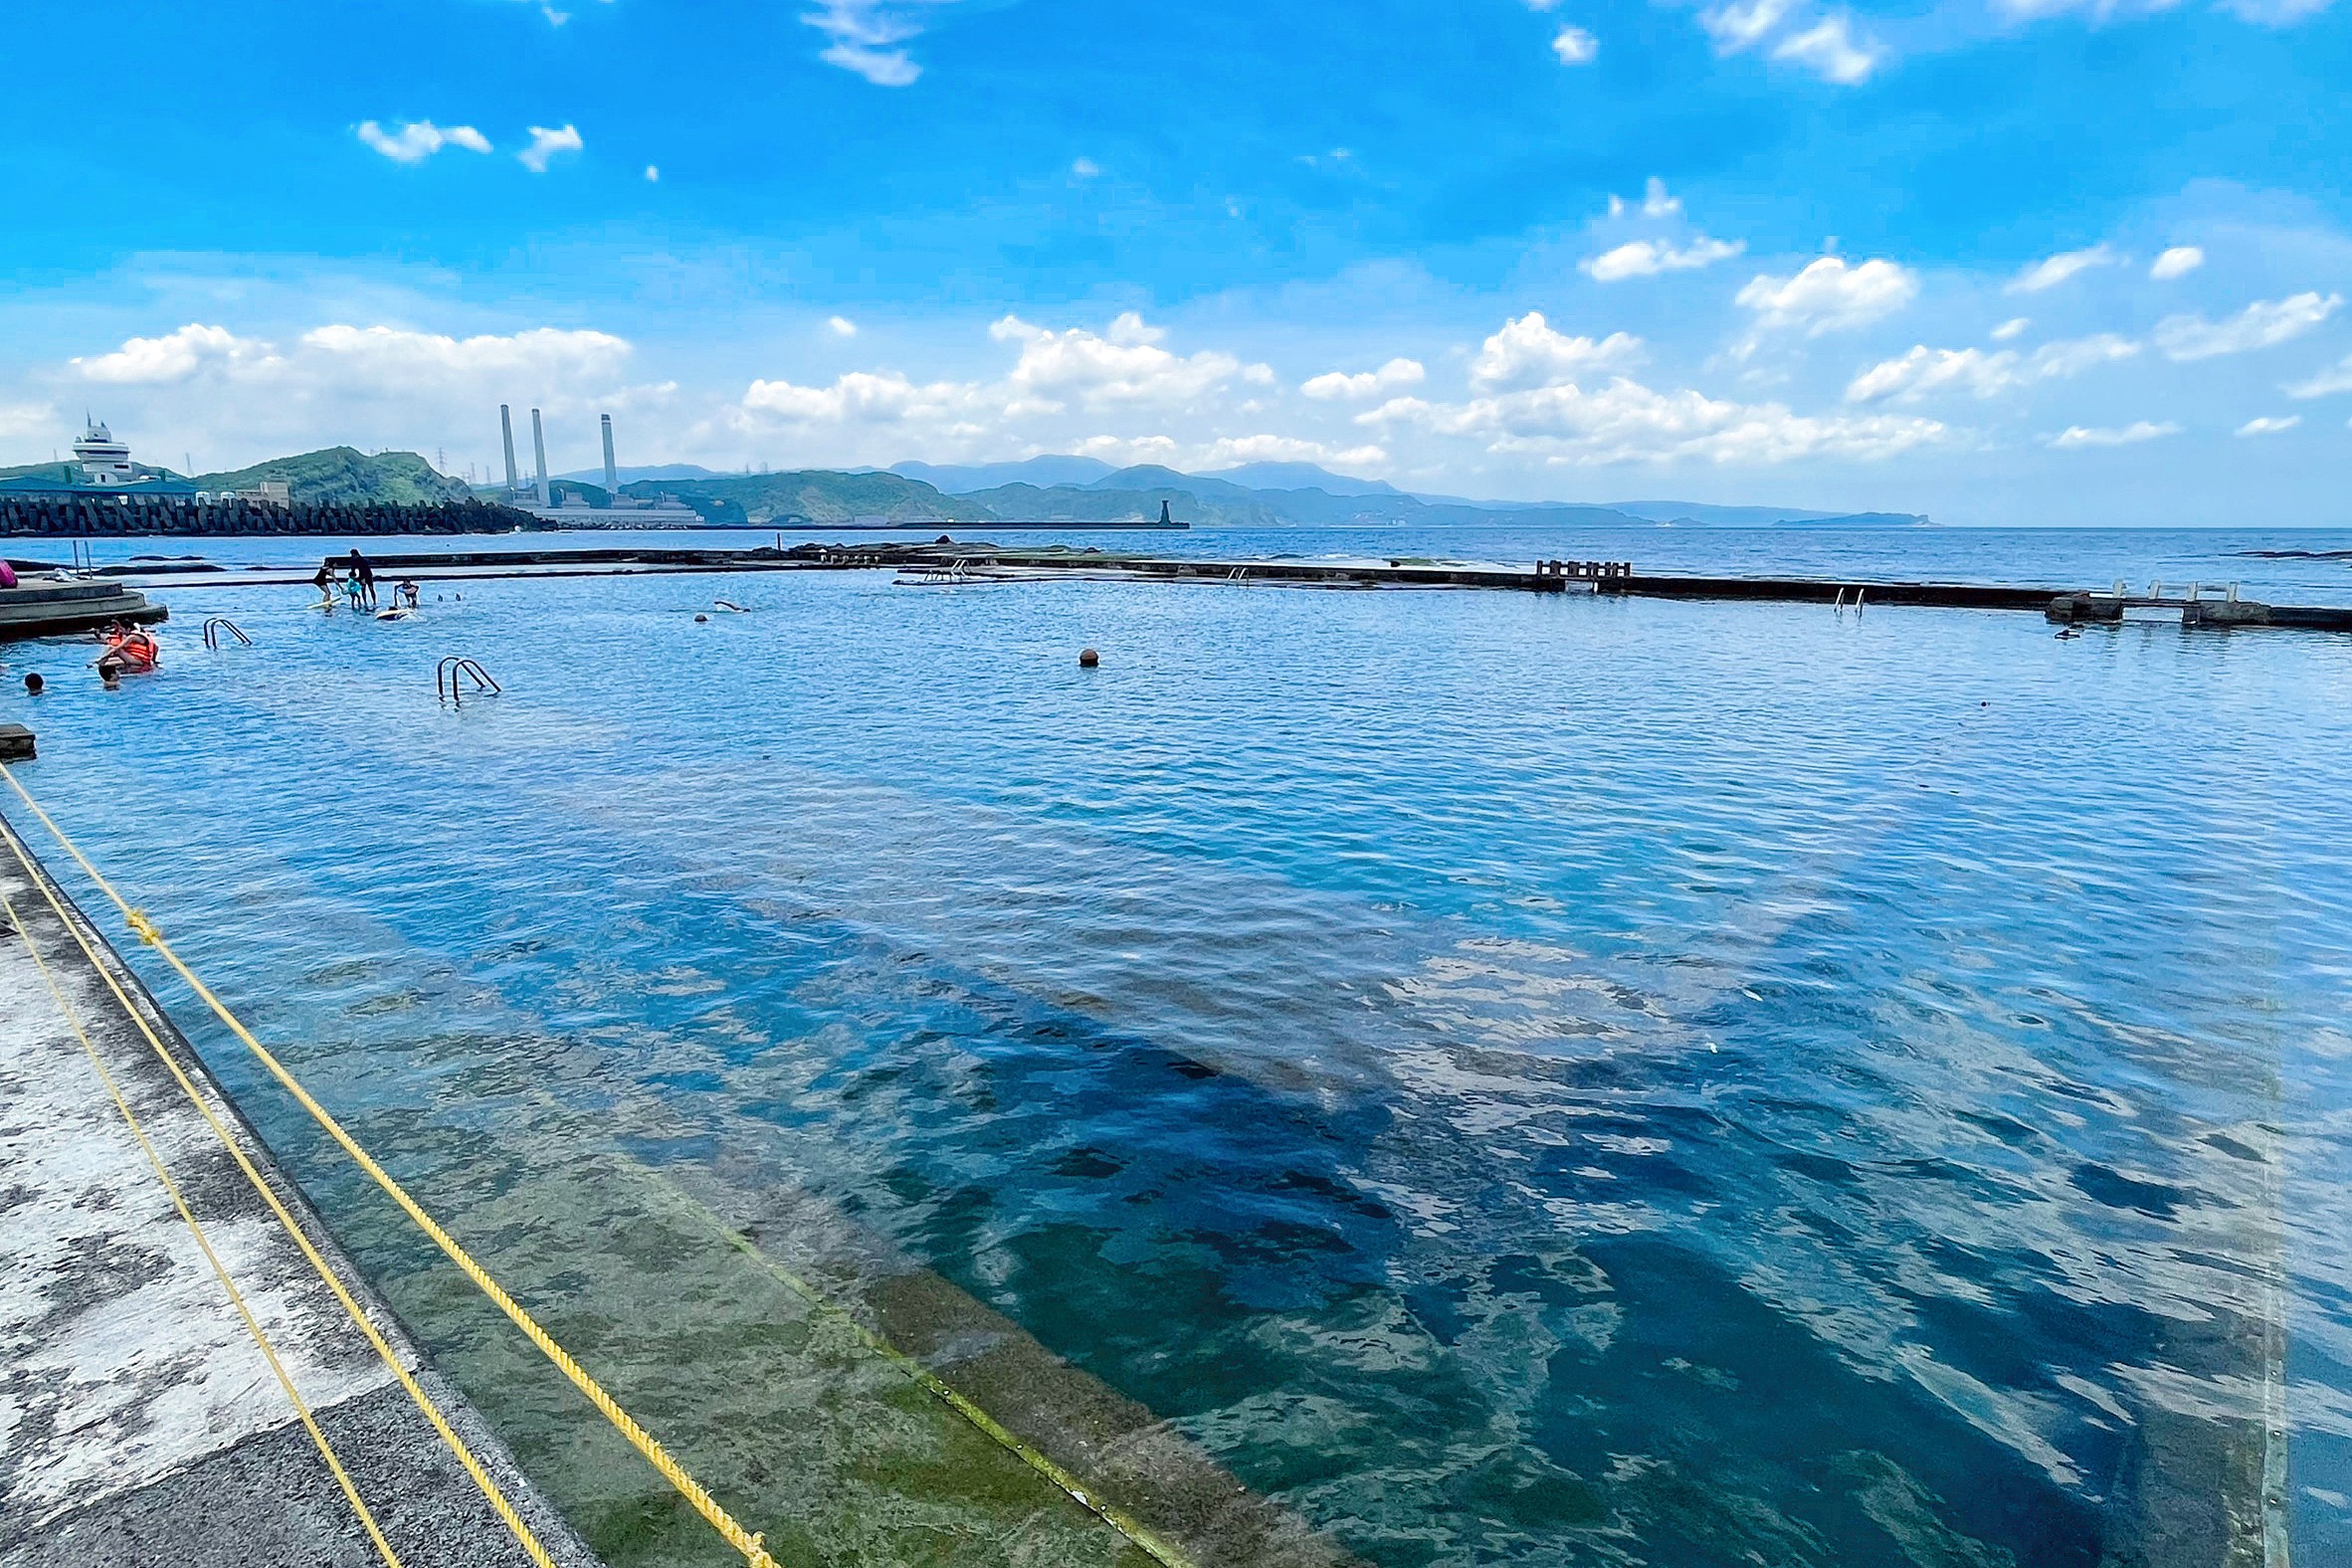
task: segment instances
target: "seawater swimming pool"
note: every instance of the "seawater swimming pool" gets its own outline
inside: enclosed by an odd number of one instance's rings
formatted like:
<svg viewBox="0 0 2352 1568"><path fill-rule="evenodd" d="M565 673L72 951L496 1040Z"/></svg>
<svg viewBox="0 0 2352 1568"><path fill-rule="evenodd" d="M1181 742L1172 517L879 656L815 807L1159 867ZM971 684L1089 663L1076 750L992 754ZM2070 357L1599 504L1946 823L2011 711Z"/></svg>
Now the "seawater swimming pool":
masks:
<svg viewBox="0 0 2352 1568"><path fill-rule="evenodd" d="M1006 1503L988 1539L957 1532L999 1486L985 1455L907 1438L904 1391L747 1284L734 1252L663 1217L677 1191L789 1252L797 1223L932 1268L1371 1563L1951 1564L2220 1561L2199 1543L2259 1547L2264 1485L2304 1561L2352 1551L2343 997L2352 903L2340 846L2352 642L2130 625L2059 642L2033 616L1394 593L1078 583L917 592L863 574L464 584L397 627L297 609L298 594L177 591L165 673L112 693L53 672L29 783L248 1017L730 1497L811 1561L1110 1561L1085 1522ZM294 1119L258 1086L247 1103L395 1301L614 1561L719 1560ZM480 656L508 694L449 710L431 696L435 658ZM157 988L232 1082L254 1076L160 980ZM232 613L257 646L205 656L186 627ZM716 592L756 608L694 625Z"/></svg>

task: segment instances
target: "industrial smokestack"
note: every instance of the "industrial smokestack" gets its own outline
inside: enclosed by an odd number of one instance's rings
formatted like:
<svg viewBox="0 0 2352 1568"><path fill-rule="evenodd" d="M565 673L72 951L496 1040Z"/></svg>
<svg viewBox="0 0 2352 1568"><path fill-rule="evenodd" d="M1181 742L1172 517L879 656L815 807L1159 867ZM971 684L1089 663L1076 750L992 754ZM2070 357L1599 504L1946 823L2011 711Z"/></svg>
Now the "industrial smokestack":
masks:
<svg viewBox="0 0 2352 1568"><path fill-rule="evenodd" d="M617 497L618 482L614 448L612 423L609 413L601 416L605 481L609 505Z"/></svg>
<svg viewBox="0 0 2352 1568"><path fill-rule="evenodd" d="M509 406L501 404L500 415L505 467L506 490L505 499L510 502L514 497L519 486Z"/></svg>
<svg viewBox="0 0 2352 1568"><path fill-rule="evenodd" d="M532 408L531 413L536 472L535 491L537 504L541 507L551 506L551 500L540 409Z"/></svg>

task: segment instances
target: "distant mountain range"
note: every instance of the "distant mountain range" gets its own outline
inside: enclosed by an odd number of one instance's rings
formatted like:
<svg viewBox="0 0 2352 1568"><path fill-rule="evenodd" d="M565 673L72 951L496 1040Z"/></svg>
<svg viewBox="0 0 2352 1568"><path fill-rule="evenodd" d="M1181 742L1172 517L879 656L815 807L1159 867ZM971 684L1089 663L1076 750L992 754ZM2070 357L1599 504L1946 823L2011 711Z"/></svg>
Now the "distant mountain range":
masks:
<svg viewBox="0 0 2352 1568"><path fill-rule="evenodd" d="M959 466L901 463L890 471L982 504L1004 519L1156 517L1161 499L1169 500L1173 516L1198 526L1551 524L1639 526L1669 524L1708 527L1869 527L1926 525L1923 514L1857 513L1666 500L1594 503L1501 501L1403 491L1388 483L1338 475L1309 463L1265 463L1193 476L1155 465L1116 469L1094 458L1047 455L1017 463Z"/></svg>
<svg viewBox="0 0 2352 1568"><path fill-rule="evenodd" d="M1116 523L1158 518L1164 501L1175 519L1197 527L1545 525L1828 528L1926 526L1926 516L1644 499L1607 503L1501 501L1403 491L1384 482L1354 478L1302 463L1260 463L1196 476L1153 464L1118 468L1086 456L1042 456L1015 463L954 466L906 462L885 470L727 474L684 463L621 470L622 490L633 496L675 495L712 524L753 526L789 519L819 523L885 522L917 526L1053 521ZM366 454L341 446L193 479L201 490L250 490L269 480L286 483L296 501L425 504L477 494L500 499L503 487L469 488L412 453ZM554 488L600 505L605 499L600 469L558 476ZM52 471L58 464L0 471L1 475Z"/></svg>

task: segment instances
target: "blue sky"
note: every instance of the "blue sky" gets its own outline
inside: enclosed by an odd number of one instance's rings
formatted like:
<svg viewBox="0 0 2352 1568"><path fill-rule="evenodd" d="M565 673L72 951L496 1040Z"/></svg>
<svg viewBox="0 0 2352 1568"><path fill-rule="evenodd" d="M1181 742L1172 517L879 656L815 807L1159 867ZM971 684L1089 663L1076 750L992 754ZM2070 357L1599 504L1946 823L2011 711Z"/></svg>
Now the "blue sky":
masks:
<svg viewBox="0 0 2352 1568"><path fill-rule="evenodd" d="M1949 0L1866 8L1788 0L1693 5L1588 0L1133 5L1074 0L414 0L90 8L27 0L0 20L15 71L0 109L0 462L47 459L90 407L151 460L214 469L328 443L419 449L460 471L493 461L496 402L545 406L557 467L592 464L597 411L614 412L626 460L819 466L999 459L1066 450L1200 469L1294 458L1455 494L1601 499L1653 495L1927 511L1951 523L2352 523L2352 220L2342 172L2352 141L2352 7L2300 0L2163 6Z"/></svg>

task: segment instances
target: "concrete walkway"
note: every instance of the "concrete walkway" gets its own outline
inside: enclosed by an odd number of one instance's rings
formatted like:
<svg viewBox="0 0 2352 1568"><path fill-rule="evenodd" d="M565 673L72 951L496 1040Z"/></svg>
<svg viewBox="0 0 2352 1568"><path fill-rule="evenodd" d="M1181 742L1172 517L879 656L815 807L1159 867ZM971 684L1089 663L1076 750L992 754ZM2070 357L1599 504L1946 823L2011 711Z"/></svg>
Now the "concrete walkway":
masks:
<svg viewBox="0 0 2352 1568"><path fill-rule="evenodd" d="M0 916L0 1568L137 1563L362 1568L381 1559L93 1066L33 956L39 953L404 1565L522 1565L529 1560L248 1181L5 843L0 841L0 882L16 921ZM458 1393L429 1368L188 1048L100 938L92 944L406 1364L564 1568L595 1563Z"/></svg>

